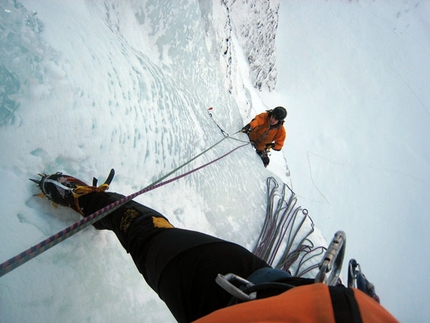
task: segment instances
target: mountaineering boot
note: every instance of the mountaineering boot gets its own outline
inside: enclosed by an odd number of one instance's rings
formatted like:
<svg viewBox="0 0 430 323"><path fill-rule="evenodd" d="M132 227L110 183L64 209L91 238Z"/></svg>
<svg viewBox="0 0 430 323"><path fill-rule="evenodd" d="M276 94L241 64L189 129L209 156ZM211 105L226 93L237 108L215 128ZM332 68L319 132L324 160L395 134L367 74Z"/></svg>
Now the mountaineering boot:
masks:
<svg viewBox="0 0 430 323"><path fill-rule="evenodd" d="M268 168L266 167L269 165L270 161L270 159L269 159L267 150L256 150L256 152L260 157L264 165L264 167Z"/></svg>
<svg viewBox="0 0 430 323"><path fill-rule="evenodd" d="M42 178L40 181L30 179L34 182L37 183L43 195L56 204L72 208L83 216L86 217L103 208L104 207L124 198L124 196L116 193L109 193L105 192L109 187L114 175L114 170L112 169L105 183L96 188L97 180L93 178L93 186L88 185L82 181L71 176L60 173L56 173L51 175L41 174ZM93 224L94 227L99 230L110 230L114 232L125 249L128 251L129 240L134 233L129 233L132 222L139 218L140 220L148 219L148 225L154 228L173 228L166 218L156 211L133 201L129 201L124 204Z"/></svg>
<svg viewBox="0 0 430 323"><path fill-rule="evenodd" d="M39 174L42 178L39 180L29 179L37 184L42 192L41 196L45 196L55 204L64 206L69 207L80 213L81 213L76 203L76 198L73 193L75 188L82 187L89 187L87 184L80 180L68 175L65 175L59 172L49 175L43 174Z"/></svg>

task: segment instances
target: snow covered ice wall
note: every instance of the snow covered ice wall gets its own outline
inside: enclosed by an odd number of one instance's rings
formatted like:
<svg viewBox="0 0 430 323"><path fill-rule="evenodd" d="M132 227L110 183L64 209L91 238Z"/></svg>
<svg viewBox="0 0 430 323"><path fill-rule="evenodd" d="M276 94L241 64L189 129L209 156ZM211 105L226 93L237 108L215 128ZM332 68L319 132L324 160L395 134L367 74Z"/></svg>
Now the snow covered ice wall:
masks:
<svg viewBox="0 0 430 323"><path fill-rule="evenodd" d="M213 106L215 119L229 133L237 132L244 123L237 99L226 91L225 75L220 66L219 44L206 29L208 25L219 28L212 19L222 8L211 6L209 1L105 1L42 1L3 1L0 5L1 42L0 73L1 90L0 125L0 192L2 196L0 238L0 261L4 261L80 219L76 213L61 207L55 209L48 201L31 196L38 191L28 180L40 172L47 173L61 171L90 182L93 176L103 180L111 168L115 168L117 174L110 189L127 195L144 187L221 139L223 135L207 115L207 107ZM88 228L3 277L0 282L0 322L119 322L168 322L174 320L164 305L146 284L112 234ZM250 147L246 147L211 166L179 181L141 196L137 200L166 214L175 226L207 232L251 248L261 227L265 208L265 178L271 174L261 166L261 162ZM248 111L264 109L244 76L238 77L242 70L234 64L235 83L246 82L241 88L247 93L246 104ZM185 169L199 166L236 147L238 143L232 140L226 140Z"/></svg>

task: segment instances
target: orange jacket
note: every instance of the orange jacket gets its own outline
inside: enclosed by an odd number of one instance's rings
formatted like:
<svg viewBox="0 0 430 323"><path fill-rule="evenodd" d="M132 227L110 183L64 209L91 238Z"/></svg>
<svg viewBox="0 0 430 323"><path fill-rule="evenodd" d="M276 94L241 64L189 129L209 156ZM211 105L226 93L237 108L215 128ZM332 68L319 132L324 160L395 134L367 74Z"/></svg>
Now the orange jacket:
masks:
<svg viewBox="0 0 430 323"><path fill-rule="evenodd" d="M266 322L275 323L279 322L328 323L335 323L335 311L333 308L332 298L328 286L324 284L319 283L294 288L277 296L247 302L221 309L197 320L195 323L224 323L235 322L247 323ZM351 301L348 297L351 297L356 300L361 318L361 322L366 323L398 323L398 321L386 310L373 299L357 289L345 289L345 291L352 291L349 296L337 301L340 311L336 312L337 314L346 312L350 315L354 315L350 305Z"/></svg>
<svg viewBox="0 0 430 323"><path fill-rule="evenodd" d="M250 123L250 128L249 139L253 142L254 146L257 150L264 150L267 144L274 142L275 143L274 150L281 150L284 144L286 137L286 131L281 121L277 126L270 128L270 124L268 112L264 112L257 115Z"/></svg>

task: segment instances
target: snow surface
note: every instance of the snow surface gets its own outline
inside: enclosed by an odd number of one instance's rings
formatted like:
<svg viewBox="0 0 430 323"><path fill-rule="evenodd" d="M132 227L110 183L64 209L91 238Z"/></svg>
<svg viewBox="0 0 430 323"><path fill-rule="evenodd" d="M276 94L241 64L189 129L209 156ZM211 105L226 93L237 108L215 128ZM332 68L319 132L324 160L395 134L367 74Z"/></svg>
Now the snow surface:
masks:
<svg viewBox="0 0 430 323"><path fill-rule="evenodd" d="M426 304L427 292L430 286L426 277L430 265L425 247L430 243L427 231L429 226L428 213L430 206L430 92L430 1L328 1L318 4L289 1L281 3L281 14L277 40L279 79L276 100L266 102L282 102L290 108L287 124L289 136L284 152L288 160L293 186L302 204L309 208L318 226L328 239L331 232L341 229L347 233L347 259L354 257L360 262L367 277L374 282L382 304L402 322L429 322L430 310Z"/></svg>
<svg viewBox="0 0 430 323"><path fill-rule="evenodd" d="M281 15L277 41L279 78L277 90L279 101L289 107L288 127L289 139L284 150L291 172L291 180L300 202L308 208L317 224L327 238L338 229L345 230L347 237L346 259L355 257L361 264L366 276L374 283L383 305L402 322L430 322L430 310L427 304L427 294L430 287L427 277L430 264L426 248L430 243L428 236L430 200L430 1L329 1L318 4L311 2L289 1L281 3Z"/></svg>
<svg viewBox="0 0 430 323"><path fill-rule="evenodd" d="M293 187L302 206L306 207L328 241L339 228L347 234L347 258L356 257L367 277L375 284L383 305L402 322L428 322L430 314L426 301L428 260L425 247L429 244L427 211L430 205L430 137L428 133L430 122L430 42L430 1L402 1L386 3L371 1L327 1L323 2L281 1L279 27L277 34L278 84L275 93L255 92L243 52L235 38L231 78L226 82L215 34L225 27L221 8L208 1L86 1L22 1L25 7L10 1L0 2L2 104L0 108L0 191L2 198L0 237L0 263L79 220L77 213L60 207L55 209L48 201L31 196L38 191L28 180L38 173L62 171L90 182L93 176L103 180L113 166L117 173L110 190L130 194L144 187L222 139L222 135L207 114L207 107L214 106L213 116L227 132L234 133L256 113L280 103L288 108L286 145L282 153L272 153L272 164L265 170L250 147L245 147L203 170L137 198L141 202L162 212L177 226L202 231L252 248L261 227L265 211L265 179L274 173ZM174 322L164 304L146 284L112 233L88 228L0 278L0 322ZM225 140L185 169L190 170L214 159L239 145L235 140ZM292 173L287 177L285 158ZM323 244L324 239L316 234L315 240ZM226 83L233 87L231 94L226 90Z"/></svg>

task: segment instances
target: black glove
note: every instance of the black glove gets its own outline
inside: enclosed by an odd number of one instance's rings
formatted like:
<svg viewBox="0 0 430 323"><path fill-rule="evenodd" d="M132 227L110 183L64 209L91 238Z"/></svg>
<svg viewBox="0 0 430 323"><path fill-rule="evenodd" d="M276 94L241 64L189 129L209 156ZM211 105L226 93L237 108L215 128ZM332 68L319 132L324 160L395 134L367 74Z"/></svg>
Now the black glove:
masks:
<svg viewBox="0 0 430 323"><path fill-rule="evenodd" d="M271 151L269 150L275 147L275 143L268 143L270 144L266 144L266 150L269 151Z"/></svg>
<svg viewBox="0 0 430 323"><path fill-rule="evenodd" d="M248 134L249 134L251 130L250 127L251 127L250 124L248 124L242 128L241 131L242 132Z"/></svg>

